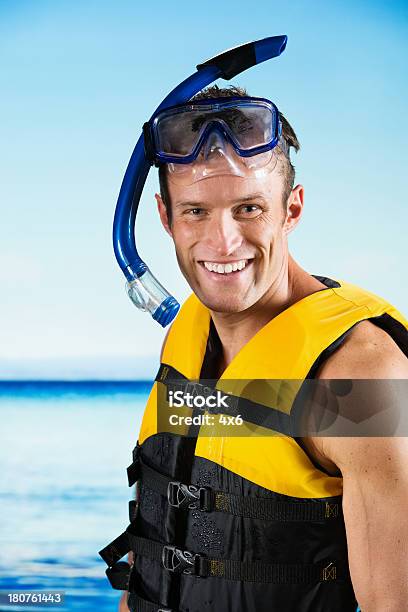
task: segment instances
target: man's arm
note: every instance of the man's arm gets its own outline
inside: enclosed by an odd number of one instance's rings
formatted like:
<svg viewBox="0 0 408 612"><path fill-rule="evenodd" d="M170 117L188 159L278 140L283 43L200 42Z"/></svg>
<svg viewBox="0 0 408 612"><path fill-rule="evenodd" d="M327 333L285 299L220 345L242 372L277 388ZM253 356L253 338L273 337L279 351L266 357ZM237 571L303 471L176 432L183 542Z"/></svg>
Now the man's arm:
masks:
<svg viewBox="0 0 408 612"><path fill-rule="evenodd" d="M408 609L408 438L399 437L314 437L313 441L320 453L340 469L343 477L343 508L347 537L350 571L356 597L363 612L401 612ZM379 379L408 378L408 360L388 335L368 323L356 329L344 346L328 360L319 373L319 378ZM403 396L399 410L407 410L407 398ZM385 401L380 395L379 403ZM378 411L384 408L379 404ZM369 401L376 401L375 396ZM373 412L378 412L374 405Z"/></svg>
<svg viewBox="0 0 408 612"><path fill-rule="evenodd" d="M328 438L324 447L330 459L336 463L343 475L343 508L347 537L350 572L357 600L363 612L401 612L408 609L408 438Z"/></svg>

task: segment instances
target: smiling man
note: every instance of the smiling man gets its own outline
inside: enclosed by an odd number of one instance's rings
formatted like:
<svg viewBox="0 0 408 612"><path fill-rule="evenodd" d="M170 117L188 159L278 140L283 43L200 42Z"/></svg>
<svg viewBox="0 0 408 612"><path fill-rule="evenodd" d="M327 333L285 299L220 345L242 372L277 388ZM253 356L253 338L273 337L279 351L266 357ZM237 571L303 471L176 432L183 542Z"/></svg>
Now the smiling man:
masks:
<svg viewBox="0 0 408 612"><path fill-rule="evenodd" d="M147 610L280 612L355 612L358 602L363 612L402 612L408 600L408 527L405 518L408 505L408 447L406 438L381 435L318 435L280 430L294 410L295 396L283 410L268 392L262 402L251 384L259 380L299 381L345 379L408 379L408 336L406 319L385 300L346 282L308 274L293 258L288 251L288 236L302 218L304 199L303 186L295 184L289 150L300 148L294 130L269 100L248 97L243 90L210 88L176 110L159 117L156 127L161 150L174 158L159 168L161 195L156 196L161 222L173 240L180 269L193 292L181 309L164 342L159 372L148 402L130 473L130 482L140 481L138 510L125 536L115 543L113 559L131 547L133 562L121 608L137 611ZM174 379L180 384L197 379L238 382L238 408L225 411L244 423L240 432L212 429L209 425L193 426L182 433L159 430L156 409L164 388ZM360 395L357 410L374 416L384 408L384 394Z"/></svg>

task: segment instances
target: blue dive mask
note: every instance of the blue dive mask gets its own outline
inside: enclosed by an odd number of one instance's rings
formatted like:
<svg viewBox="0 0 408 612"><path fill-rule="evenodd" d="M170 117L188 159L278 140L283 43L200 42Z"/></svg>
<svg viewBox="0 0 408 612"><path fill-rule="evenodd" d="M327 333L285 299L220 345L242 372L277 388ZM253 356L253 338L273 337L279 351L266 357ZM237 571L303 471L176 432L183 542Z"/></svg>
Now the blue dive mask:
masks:
<svg viewBox="0 0 408 612"><path fill-rule="evenodd" d="M267 99L244 96L242 97L224 97L199 100L193 100L186 104L174 106L158 113L144 126L145 149L150 161L156 165L166 164L167 176L170 181L184 185L190 185L200 180L214 176L231 175L247 178L253 178L271 172L276 165L277 155L273 155L276 145L287 155L287 147L281 135L282 130L277 107Z"/></svg>

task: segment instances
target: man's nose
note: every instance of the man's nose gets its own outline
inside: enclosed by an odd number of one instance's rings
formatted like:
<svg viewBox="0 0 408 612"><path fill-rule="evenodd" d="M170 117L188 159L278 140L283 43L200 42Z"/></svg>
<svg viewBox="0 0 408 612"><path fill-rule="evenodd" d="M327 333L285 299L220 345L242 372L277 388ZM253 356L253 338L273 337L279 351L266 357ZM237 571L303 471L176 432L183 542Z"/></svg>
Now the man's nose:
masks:
<svg viewBox="0 0 408 612"><path fill-rule="evenodd" d="M220 213L214 216L206 226L206 242L208 247L216 254L220 256L227 256L231 254L241 246L243 239L238 221L235 220L231 215L230 211L220 211Z"/></svg>

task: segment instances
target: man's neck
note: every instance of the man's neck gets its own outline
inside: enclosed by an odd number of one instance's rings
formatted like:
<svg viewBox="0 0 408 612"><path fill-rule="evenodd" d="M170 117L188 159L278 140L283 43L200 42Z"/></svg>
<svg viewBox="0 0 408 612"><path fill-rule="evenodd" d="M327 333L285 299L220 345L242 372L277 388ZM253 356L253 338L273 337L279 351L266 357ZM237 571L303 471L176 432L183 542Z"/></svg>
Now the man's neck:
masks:
<svg viewBox="0 0 408 612"><path fill-rule="evenodd" d="M223 348L223 354L220 358L219 373L220 375L229 364L235 356L252 337L270 321L293 304L311 294L324 288L326 286L310 275L297 264L289 254L288 259L275 283L271 287L268 294L247 310L237 313L223 313L211 311L212 318Z"/></svg>

